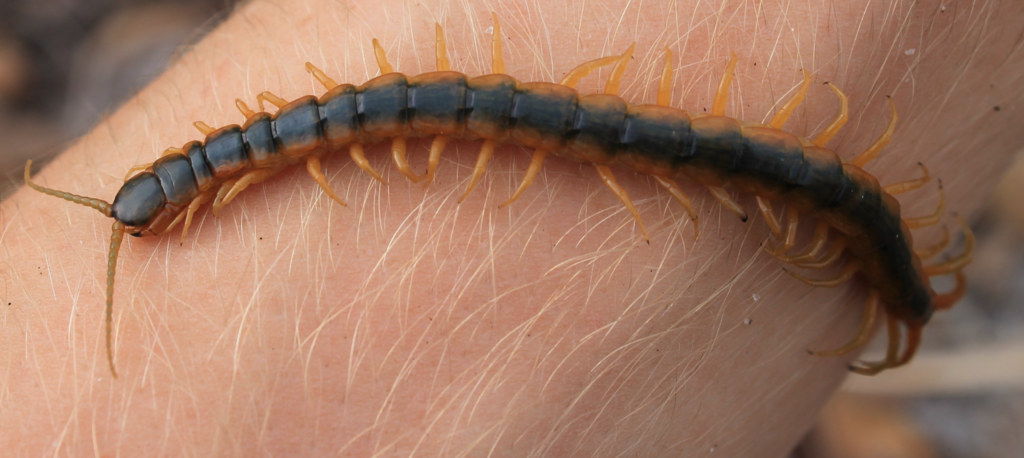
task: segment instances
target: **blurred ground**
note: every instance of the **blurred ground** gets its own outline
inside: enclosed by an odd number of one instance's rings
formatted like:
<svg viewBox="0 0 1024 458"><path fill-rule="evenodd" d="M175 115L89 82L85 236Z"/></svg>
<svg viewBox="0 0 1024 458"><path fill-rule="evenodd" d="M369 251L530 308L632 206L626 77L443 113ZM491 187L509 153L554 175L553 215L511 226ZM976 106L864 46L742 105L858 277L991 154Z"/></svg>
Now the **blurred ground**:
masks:
<svg viewBox="0 0 1024 458"><path fill-rule="evenodd" d="M922 353L911 366L873 378L853 377L824 413L819 425L794 452L794 457L807 458L829 457L996 458L1024 456L1024 178L1024 161L1018 161L998 190L984 216L974 225L980 239L974 263L967 270L972 286L968 298L949 313L938 314L928 328ZM60 152L66 144L85 132L165 69L167 64L229 12L231 0L73 0L23 1L0 0L0 140L0 169L8 178L0 181L0 196L21 185L20 175L26 159L46 159Z"/></svg>

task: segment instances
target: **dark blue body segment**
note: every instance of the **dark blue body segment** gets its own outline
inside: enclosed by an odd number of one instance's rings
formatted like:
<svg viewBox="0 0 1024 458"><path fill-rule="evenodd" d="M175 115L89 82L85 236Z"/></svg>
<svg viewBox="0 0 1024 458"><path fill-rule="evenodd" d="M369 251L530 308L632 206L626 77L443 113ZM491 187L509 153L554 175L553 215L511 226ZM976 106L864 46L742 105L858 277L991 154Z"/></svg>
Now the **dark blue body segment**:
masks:
<svg viewBox="0 0 1024 458"><path fill-rule="evenodd" d="M406 77L399 73L390 73L373 79L356 88L356 104L359 125L362 132L370 140L406 136L409 132L407 121L408 82Z"/></svg>
<svg viewBox="0 0 1024 458"><path fill-rule="evenodd" d="M744 148L742 129L735 119L717 116L708 116L691 119L691 130L693 138L690 148L681 158L681 169L690 177L704 184L715 186L720 186L728 182L735 163L741 160Z"/></svg>
<svg viewBox="0 0 1024 458"><path fill-rule="evenodd" d="M691 131L691 120L686 114L668 107L647 105L629 107L625 120L621 138L623 162L638 171L649 173L651 168L663 169L668 166L673 169L683 162L685 155L690 152L694 140Z"/></svg>
<svg viewBox="0 0 1024 458"><path fill-rule="evenodd" d="M806 210L813 211L824 208L832 203L842 189L844 183L839 179L844 173L843 164L840 158L832 151L817 147L810 146L803 148L803 165L793 188L788 191L785 197L787 201L793 203Z"/></svg>
<svg viewBox="0 0 1024 458"><path fill-rule="evenodd" d="M511 138L525 146L539 149L556 150L564 148L567 141L575 132L573 128L578 101L578 93L573 89L559 84L539 82L518 84L513 99L511 114Z"/></svg>
<svg viewBox="0 0 1024 458"><path fill-rule="evenodd" d="M356 140L359 135L358 113L356 106L356 87L349 84L342 84L331 89L319 99L319 115L324 139L329 149L333 150L349 144Z"/></svg>
<svg viewBox="0 0 1024 458"><path fill-rule="evenodd" d="M627 116L628 106L622 99L614 95L602 94L585 95L579 99L572 129L576 133L569 146L570 152L581 159L600 164L607 163L613 160L621 147L620 140L624 137L626 126L624 122Z"/></svg>
<svg viewBox="0 0 1024 458"><path fill-rule="evenodd" d="M411 77L408 81L407 101L409 126L415 131L423 133L450 134L457 134L462 131L466 108L467 77L458 72L443 71L427 73Z"/></svg>
<svg viewBox="0 0 1024 458"><path fill-rule="evenodd" d="M242 128L247 156L250 164L255 167L264 167L272 165L279 157L276 150L274 137L272 130L271 116L267 113L258 113L248 118Z"/></svg>
<svg viewBox="0 0 1024 458"><path fill-rule="evenodd" d="M231 125L216 130L207 137L203 148L207 163L214 175L219 178L228 178L247 167L247 153L242 139L241 128L236 125Z"/></svg>
<svg viewBox="0 0 1024 458"><path fill-rule="evenodd" d="M198 192L190 161L185 155L173 154L158 159L152 166L153 173L158 179L167 202L172 205L182 207L188 205Z"/></svg>
<svg viewBox="0 0 1024 458"><path fill-rule="evenodd" d="M744 191L772 199L780 197L795 186L805 165L803 158L803 146L797 137L771 128L754 126L743 128L744 150L741 158L733 163L732 179L737 179L749 184Z"/></svg>
<svg viewBox="0 0 1024 458"><path fill-rule="evenodd" d="M467 112L465 130L469 137L489 139L502 139L508 136L511 116L513 98L515 94L517 83L514 78L501 74L493 74L472 78L467 81L466 106Z"/></svg>
<svg viewBox="0 0 1024 458"><path fill-rule="evenodd" d="M198 191L203 193L212 186L214 180L214 176L204 156L202 144L197 141L193 141L184 145L182 148L189 160Z"/></svg>
<svg viewBox="0 0 1024 458"><path fill-rule="evenodd" d="M273 116L272 124L274 135L274 145L278 153L288 156L298 156L306 154L322 146L323 140L321 129L319 110L316 97L306 96L295 100L280 108Z"/></svg>
<svg viewBox="0 0 1024 458"><path fill-rule="evenodd" d="M139 227L148 224L159 214L166 204L166 199L161 185L155 174L148 172L143 172L129 179L119 190L111 207L111 216L115 219L130 227Z"/></svg>

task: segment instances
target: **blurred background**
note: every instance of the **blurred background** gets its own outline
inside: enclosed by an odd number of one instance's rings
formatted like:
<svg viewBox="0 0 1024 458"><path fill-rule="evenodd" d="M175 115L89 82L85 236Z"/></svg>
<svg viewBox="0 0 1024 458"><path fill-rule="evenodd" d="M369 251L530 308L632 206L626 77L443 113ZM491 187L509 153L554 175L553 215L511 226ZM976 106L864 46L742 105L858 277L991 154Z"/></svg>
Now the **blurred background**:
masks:
<svg viewBox="0 0 1024 458"><path fill-rule="evenodd" d="M853 376L823 413L818 425L793 452L793 458L896 458L987 458L1024 457L1024 176L1024 162L1018 161L1001 183L984 213L973 223L979 239L974 263L966 270L972 285L968 297L950 312L937 315L926 331L924 348L912 365L873 378ZM66 144L84 133L159 74L177 57L228 14L236 2L229 0L0 0L0 169L8 178L0 183L0 196L5 197L22 184L21 175L26 159L48 159L63 150Z"/></svg>

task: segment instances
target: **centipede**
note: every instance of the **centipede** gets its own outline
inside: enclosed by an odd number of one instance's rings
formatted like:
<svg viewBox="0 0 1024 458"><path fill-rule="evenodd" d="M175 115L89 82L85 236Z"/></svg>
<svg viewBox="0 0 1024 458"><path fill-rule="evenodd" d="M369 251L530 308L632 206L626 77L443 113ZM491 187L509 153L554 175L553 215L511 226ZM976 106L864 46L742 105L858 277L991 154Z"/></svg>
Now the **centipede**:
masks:
<svg viewBox="0 0 1024 458"><path fill-rule="evenodd" d="M320 164L324 155L346 149L354 163L373 179L388 183L366 158L365 146L390 141L395 168L413 183L430 184L450 140L482 141L478 158L460 203L475 189L498 145L511 144L534 150L521 184L499 208L513 204L530 188L549 153L592 166L607 187L629 211L645 240L650 240L640 214L624 188L617 183L612 166L650 176L683 207L699 240L698 212L677 183L681 178L704 186L723 208L747 223L749 215L732 197L730 190L753 195L773 239L763 249L784 263L789 276L815 287L836 287L859 275L869 287L860 328L849 342L833 350L811 352L820 356L841 356L861 348L870 340L880 313L885 315L888 342L884 360L851 364L850 371L868 376L909 363L920 346L922 330L935 311L949 309L967 293L963 268L972 261L975 238L963 218L957 217L964 233L964 251L927 267L922 261L944 253L950 244L949 230L938 244L915 251L910 230L937 224L946 210L942 181L938 181L939 203L932 215L904 218L895 195L923 187L932 180L927 168L918 162L923 176L883 187L875 176L863 170L892 139L898 119L896 104L889 98L891 116L884 133L867 149L849 161L825 147L848 120L848 97L832 83L827 83L840 100L839 116L812 140L781 130L807 93L813 79L806 69L800 87L766 125L726 117L728 95L738 57L731 52L708 114L670 107L674 55L667 47L655 104L630 104L618 95L620 82L636 44L623 53L586 62L571 70L560 82L521 82L505 73L500 24L493 12L492 74L472 77L451 70L442 26L436 27L436 71L409 77L394 70L378 40L371 40L380 75L360 85L340 84L308 61L305 69L327 90L322 96L308 95L289 102L265 90L257 96L259 113L237 98L236 105L246 121L214 129L201 121L193 124L206 138L166 149L155 162L131 167L112 203L40 186L31 180L32 161L26 162L24 181L34 190L95 209L113 221L108 254L105 317L107 363L113 378L118 377L110 338L118 255L125 233L138 237L164 235L181 223L183 241L198 210L209 202L215 216L243 190L301 163L323 192L341 206L347 206L329 184ZM407 139L432 137L425 175L415 174L407 158ZM599 68L612 67L602 93L581 95L575 88L580 80ZM816 220L812 241L795 253L801 217ZM790 268L822 270L845 261L833 278L811 279ZM941 294L932 289L930 277L953 274L953 290ZM785 208L781 219L772 205L781 201ZM265 102L278 108L272 115L264 109Z"/></svg>

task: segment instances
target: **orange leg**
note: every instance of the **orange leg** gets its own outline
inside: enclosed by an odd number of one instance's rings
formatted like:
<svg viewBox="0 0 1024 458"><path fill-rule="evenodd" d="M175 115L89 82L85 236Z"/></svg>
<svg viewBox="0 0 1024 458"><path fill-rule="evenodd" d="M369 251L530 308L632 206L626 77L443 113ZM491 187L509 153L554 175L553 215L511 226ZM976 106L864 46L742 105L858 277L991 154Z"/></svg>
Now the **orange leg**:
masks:
<svg viewBox="0 0 1024 458"><path fill-rule="evenodd" d="M212 209L214 216L219 216L219 212L222 205L221 203L224 197L232 188L237 180L226 180L221 186L218 190L214 199Z"/></svg>
<svg viewBox="0 0 1024 458"><path fill-rule="evenodd" d="M840 89L831 83L828 83L829 87L835 92L840 99L840 113L832 123L813 140L813 144L820 147L824 147L845 124L848 119L848 98Z"/></svg>
<svg viewBox="0 0 1024 458"><path fill-rule="evenodd" d="M781 225L777 218L775 217L771 202L768 200L760 196L755 196L759 208L768 225L770 230L776 239L782 239L783 235Z"/></svg>
<svg viewBox="0 0 1024 458"><path fill-rule="evenodd" d="M899 119L895 105L890 97L888 100L891 108L891 118L884 133L877 139L875 143L862 153L855 158L852 163L857 166L862 168L875 158L884 147L888 144L892 137L896 125Z"/></svg>
<svg viewBox="0 0 1024 458"><path fill-rule="evenodd" d="M745 211L734 201L732 199L728 192L722 187L707 186L712 195L724 208L738 217L744 222L748 221L748 217Z"/></svg>
<svg viewBox="0 0 1024 458"><path fill-rule="evenodd" d="M252 110L240 99L236 99L235 104L237 108L243 116L247 119L252 116L256 114L256 112Z"/></svg>
<svg viewBox="0 0 1024 458"><path fill-rule="evenodd" d="M936 295L933 300L933 305L936 310L947 310L949 309L963 298L967 290L966 276L961 270L959 270L954 273L955 275L956 285L954 289L948 293L940 295Z"/></svg>
<svg viewBox="0 0 1024 458"><path fill-rule="evenodd" d="M816 258L827 242L830 226L829 224L823 221L819 221L816 226L815 233L811 242L805 250L791 257L783 256L779 256L779 259L786 263L791 263L796 264L811 261Z"/></svg>
<svg viewBox="0 0 1024 458"><path fill-rule="evenodd" d="M392 156L395 164L399 171L415 184L424 178L415 174L410 167L407 158L407 143L405 138L401 137L395 137L392 142Z"/></svg>
<svg viewBox="0 0 1024 458"><path fill-rule="evenodd" d="M626 67L635 49L635 41L620 57L613 68L606 84L604 92L606 94L617 95L620 87L620 82Z"/></svg>
<svg viewBox="0 0 1024 458"><path fill-rule="evenodd" d="M216 130L208 125L202 121L197 121L192 124L204 135L208 135L212 133Z"/></svg>
<svg viewBox="0 0 1024 458"><path fill-rule="evenodd" d="M468 186L466 190L457 202L462 203L475 188L485 172L487 164L492 156L496 145L496 141L492 139L488 139L483 142L481 149Z"/></svg>
<svg viewBox="0 0 1024 458"><path fill-rule="evenodd" d="M830 265L840 258L846 246L846 239L841 237L836 241L834 242L824 256L818 260L813 262L792 262L795 266L803 268L816 269L821 269Z"/></svg>
<svg viewBox="0 0 1024 458"><path fill-rule="evenodd" d="M899 351L901 340L900 323L894 318L887 315L888 343L885 361L874 363L864 363L860 366L850 366L850 370L855 373L862 375L875 375L888 368L895 366L899 360Z"/></svg>
<svg viewBox="0 0 1024 458"><path fill-rule="evenodd" d="M307 171L325 193L335 201L344 207L348 205L338 197L327 181L327 180L321 169L321 165L320 158L310 154L307 158Z"/></svg>
<svg viewBox="0 0 1024 458"><path fill-rule="evenodd" d="M424 177L424 186L429 185L433 181L436 169L438 165L441 154L446 146L448 141L448 137L444 135L437 135L432 142L428 159L428 166L426 175Z"/></svg>
<svg viewBox="0 0 1024 458"><path fill-rule="evenodd" d="M336 81L329 77L321 70L309 62L305 62L305 67L314 77L316 79L329 91L339 85Z"/></svg>
<svg viewBox="0 0 1024 458"><path fill-rule="evenodd" d="M287 101L279 97L268 91L265 91L259 94L258 94L256 98L261 111L265 111L264 105L264 101L268 102L276 107L280 109L286 105Z"/></svg>
<svg viewBox="0 0 1024 458"><path fill-rule="evenodd" d="M805 69L802 70L804 78L800 87L790 100L779 110L768 125L770 127L776 129L781 129L793 112L805 98L812 81L810 73Z"/></svg>
<svg viewBox="0 0 1024 458"><path fill-rule="evenodd" d="M626 192L617 182L610 168L604 165L594 165L597 171L606 185L620 200L624 204L635 219L645 239L649 241L649 237L638 211Z"/></svg>
<svg viewBox="0 0 1024 458"><path fill-rule="evenodd" d="M657 105L662 106L669 106L671 97L672 81L673 72L672 59L673 55L669 48L665 46L665 59L657 96Z"/></svg>
<svg viewBox="0 0 1024 458"><path fill-rule="evenodd" d="M917 189L928 183L931 178L929 171L920 161L918 164L922 169L923 175L921 178L914 179L884 187L885 192L891 195L897 195L909 191Z"/></svg>
<svg viewBox="0 0 1024 458"><path fill-rule="evenodd" d="M975 248L975 236L963 218L956 216L964 229L965 241L965 248L962 254L950 260L934 265L924 267L924 274L927 276L943 275L958 272L973 260L973 252Z"/></svg>
<svg viewBox="0 0 1024 458"><path fill-rule="evenodd" d="M834 350L812 352L815 356L830 357L836 357L845 355L867 343L871 336L871 332L874 327L880 302L879 303L880 293L876 290L872 289L869 294L868 300L865 306L864 316L856 335L851 341L841 347Z"/></svg>
<svg viewBox="0 0 1024 458"><path fill-rule="evenodd" d="M888 366L887 368L894 368L902 366L908 363L913 357L920 346L921 336L923 325L918 324L914 325L907 325L907 346L902 356L893 364Z"/></svg>
<svg viewBox="0 0 1024 458"><path fill-rule="evenodd" d="M382 75L387 74L394 73L393 67L391 65L387 60L387 57L385 52L376 38L372 39L372 45L374 50L374 54Z"/></svg>
<svg viewBox="0 0 1024 458"><path fill-rule="evenodd" d="M560 84L569 87L575 87L582 78L588 75L598 68L613 64L618 64L627 54L631 55L633 51L633 45L621 56L609 56L596 59L584 63L571 70L559 83ZM608 82L611 83L611 77Z"/></svg>
<svg viewBox="0 0 1024 458"><path fill-rule="evenodd" d="M724 116L726 108L728 96L728 90L734 77L734 73L738 58L734 52L730 52L730 59L720 81L713 103L711 116Z"/></svg>
<svg viewBox="0 0 1024 458"><path fill-rule="evenodd" d="M498 208L504 208L519 199L528 187L533 183L536 176L540 169L547 154L547 151L542 149L536 149L531 159L530 164L522 181L517 189L511 197L505 202L501 204Z"/></svg>
<svg viewBox="0 0 1024 458"><path fill-rule="evenodd" d="M201 205L209 200L212 195L208 192L199 195L191 201L185 213L185 219L181 236L180 241L183 244L191 225L194 213L199 209Z"/></svg>
<svg viewBox="0 0 1024 458"><path fill-rule="evenodd" d="M233 181L230 188L226 193L222 195L218 192L218 198L213 205L214 214L218 215L223 206L229 203L241 192L246 189L249 185L259 183L273 175L273 171L266 169L258 169L247 173L237 180Z"/></svg>
<svg viewBox="0 0 1024 458"><path fill-rule="evenodd" d="M153 165L153 162L150 163L137 165L131 167L128 171L125 176L124 181L127 181L135 172L148 169ZM184 150L180 148L174 147L169 147L162 153L160 157L163 157L174 154L184 154Z"/></svg>
<svg viewBox="0 0 1024 458"><path fill-rule="evenodd" d="M361 169L386 186L388 183L383 178L379 172L375 170L366 158L362 145L357 143L352 143L349 148L350 156L357 165Z"/></svg>
<svg viewBox="0 0 1024 458"><path fill-rule="evenodd" d="M654 179L672 195L684 208L688 214L694 226L695 238L699 238L698 216L692 205L691 200L686 196L672 179L663 177L657 175L653 175Z"/></svg>
<svg viewBox="0 0 1024 458"><path fill-rule="evenodd" d="M931 258L945 250L949 245L951 241L949 231L947 227L943 225L943 237L941 241L934 245L929 247L923 248L920 250L915 250L915 253L920 259L925 260Z"/></svg>
<svg viewBox="0 0 1024 458"><path fill-rule="evenodd" d="M505 69L504 62L502 57L501 34L501 29L497 14L492 12L492 17L494 21L492 40L492 73L497 74L505 74Z"/></svg>
<svg viewBox="0 0 1024 458"><path fill-rule="evenodd" d="M799 222L798 218L799 214L796 208L789 206L786 210L786 220L787 226L786 228L785 237L781 246L776 247L775 252L780 255L783 255L795 245Z"/></svg>
<svg viewBox="0 0 1024 458"><path fill-rule="evenodd" d="M945 204L944 191L940 179L939 186L939 201L933 214L927 216L914 218L906 218L904 221L910 229L914 229L928 226L936 224L940 221L945 209Z"/></svg>
<svg viewBox="0 0 1024 458"><path fill-rule="evenodd" d="M435 23L436 37L435 45L436 63L436 71L450 71L450 63L447 54L446 44L442 28L439 23Z"/></svg>
<svg viewBox="0 0 1024 458"><path fill-rule="evenodd" d="M859 261L852 260L844 267L836 277L820 280L810 279L791 271L785 270L789 275L811 286L820 287L836 287L850 280L852 276L861 270L862 266Z"/></svg>

